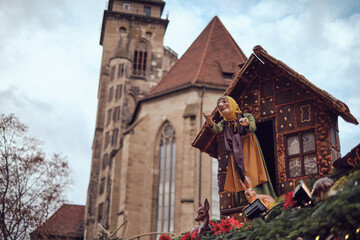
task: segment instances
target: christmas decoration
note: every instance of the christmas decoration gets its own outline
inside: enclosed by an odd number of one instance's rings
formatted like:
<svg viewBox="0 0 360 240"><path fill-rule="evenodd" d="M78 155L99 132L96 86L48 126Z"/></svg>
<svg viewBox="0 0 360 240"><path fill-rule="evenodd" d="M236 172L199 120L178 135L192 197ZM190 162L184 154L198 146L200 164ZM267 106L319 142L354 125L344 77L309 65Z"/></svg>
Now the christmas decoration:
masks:
<svg viewBox="0 0 360 240"><path fill-rule="evenodd" d="M296 202L297 201L293 200L293 190L292 192L286 193L284 195L285 197L283 206L285 210L286 209L289 207L291 208L295 206L296 206Z"/></svg>
<svg viewBox="0 0 360 240"><path fill-rule="evenodd" d="M234 219L213 220L208 223L211 225L211 231L201 234L197 234L197 232L187 233L178 238L180 240L193 240L197 239L202 240L241 239L251 240L254 239L288 239L292 240L303 239L360 239L360 171L358 166L358 169L350 172L342 171L336 171L328 178L334 180L334 188L337 187L336 194L329 196L312 207L304 207L306 208L294 207L295 203L292 192L285 194L284 204L284 208L273 208L265 219L259 218L255 218L245 223L240 223ZM282 201L280 197L277 202Z"/></svg>

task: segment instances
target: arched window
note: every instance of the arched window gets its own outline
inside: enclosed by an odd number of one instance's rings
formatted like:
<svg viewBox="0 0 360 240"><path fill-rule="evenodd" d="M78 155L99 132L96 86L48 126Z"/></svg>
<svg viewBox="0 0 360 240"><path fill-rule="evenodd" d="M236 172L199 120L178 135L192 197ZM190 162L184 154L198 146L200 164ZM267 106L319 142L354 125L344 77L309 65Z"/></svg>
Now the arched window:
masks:
<svg viewBox="0 0 360 240"><path fill-rule="evenodd" d="M141 41L142 42L138 42L135 49L133 63L133 74L139 76L145 76L146 72L147 56L147 46L145 42Z"/></svg>
<svg viewBox="0 0 360 240"><path fill-rule="evenodd" d="M175 132L171 125L167 125L162 129L159 145L159 183L158 188L157 219L157 232L174 232L174 216L175 194L175 181L176 147L176 141Z"/></svg>

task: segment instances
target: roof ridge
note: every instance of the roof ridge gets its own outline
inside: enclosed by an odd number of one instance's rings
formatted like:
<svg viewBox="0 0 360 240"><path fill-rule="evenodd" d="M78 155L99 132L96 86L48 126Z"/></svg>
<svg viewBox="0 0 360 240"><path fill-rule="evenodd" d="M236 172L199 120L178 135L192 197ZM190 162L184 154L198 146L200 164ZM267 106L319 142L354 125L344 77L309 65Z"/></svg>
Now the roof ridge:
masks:
<svg viewBox="0 0 360 240"><path fill-rule="evenodd" d="M197 41L200 37L205 31L207 28L205 27L195 39L187 49L175 63L170 69L161 79L151 90L145 97L152 94L161 84L162 82L166 80L166 76L175 69L176 69L175 66L182 60L183 56L185 56L191 49L192 51L192 47ZM214 19L216 17L215 15ZM210 24L209 22L208 26ZM193 82L191 81L190 81L191 83Z"/></svg>
<svg viewBox="0 0 360 240"><path fill-rule="evenodd" d="M225 27L221 21L217 16L215 16L216 18L219 22L221 27L225 32L227 37L229 38L230 42L236 50L238 54L238 55L242 57L242 60L246 61L247 59L246 55L242 52L241 48L235 43L235 41L231 35Z"/></svg>
<svg viewBox="0 0 360 240"><path fill-rule="evenodd" d="M204 49L203 54L201 58L201 61L197 72L194 78L191 82L193 85L196 82L199 76L202 69L203 65L205 61L205 57L209 46L210 42L214 27L215 23L215 21L217 18L217 16L216 16L212 19L211 24L211 26L208 38Z"/></svg>

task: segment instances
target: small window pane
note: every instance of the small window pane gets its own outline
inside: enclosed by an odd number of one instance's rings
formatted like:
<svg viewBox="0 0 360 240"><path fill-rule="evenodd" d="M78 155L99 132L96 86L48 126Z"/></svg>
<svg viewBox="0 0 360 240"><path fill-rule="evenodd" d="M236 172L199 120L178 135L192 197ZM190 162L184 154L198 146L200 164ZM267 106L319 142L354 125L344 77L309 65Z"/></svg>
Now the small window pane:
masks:
<svg viewBox="0 0 360 240"><path fill-rule="evenodd" d="M308 155L304 156L304 163L305 171L305 175L316 174L317 172L317 159L315 154L311 154L313 155Z"/></svg>
<svg viewBox="0 0 360 240"><path fill-rule="evenodd" d="M294 137L289 137L287 140L288 155L290 155L299 154L300 152L300 148L299 137L297 136L292 136Z"/></svg>
<svg viewBox="0 0 360 240"><path fill-rule="evenodd" d="M313 133L307 133L302 135L303 147L303 152L315 151L314 150L316 149L315 144L315 134Z"/></svg>
<svg viewBox="0 0 360 240"><path fill-rule="evenodd" d="M300 157L296 157L294 158L290 158L289 161L289 173L290 177L297 177L302 175L301 172L301 162Z"/></svg>
<svg viewBox="0 0 360 240"><path fill-rule="evenodd" d="M131 5L127 3L123 3L123 9L126 10L130 10L130 7Z"/></svg>

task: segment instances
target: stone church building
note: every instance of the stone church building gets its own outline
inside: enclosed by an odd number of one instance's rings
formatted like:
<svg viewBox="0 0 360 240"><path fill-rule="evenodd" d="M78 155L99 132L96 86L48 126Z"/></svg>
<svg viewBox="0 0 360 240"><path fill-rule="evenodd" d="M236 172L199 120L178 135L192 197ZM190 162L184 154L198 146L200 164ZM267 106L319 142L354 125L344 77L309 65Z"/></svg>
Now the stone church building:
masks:
<svg viewBox="0 0 360 240"><path fill-rule="evenodd" d="M217 160L193 148L191 144L204 122L202 112L211 112L218 97L222 95L238 72L238 65L244 64L247 58L220 21L218 17L214 17L179 60L176 53L163 45L163 39L169 20L161 18L165 2L160 0L110 0L104 14L100 42L103 47L99 84L96 126L94 135L90 177L85 214L85 239L96 239L101 228L114 232L124 221L128 220L127 237L150 232L172 232L177 234L188 231L197 224L194 219L199 200L209 199L212 206L212 216L219 218L219 202L217 180ZM114 235L121 238L123 228Z"/></svg>

